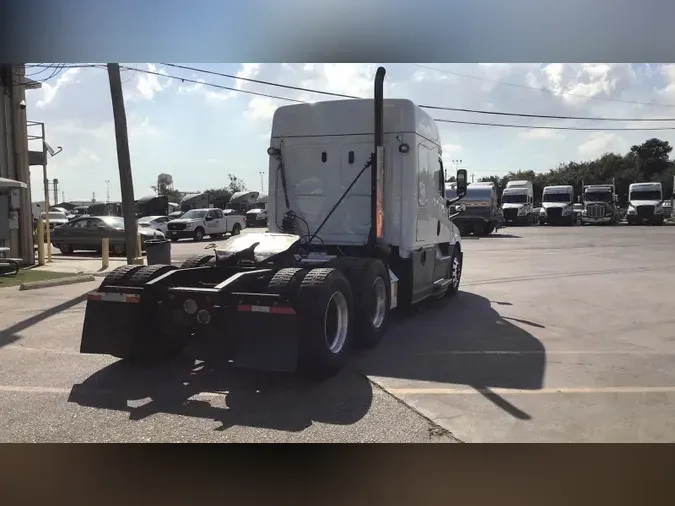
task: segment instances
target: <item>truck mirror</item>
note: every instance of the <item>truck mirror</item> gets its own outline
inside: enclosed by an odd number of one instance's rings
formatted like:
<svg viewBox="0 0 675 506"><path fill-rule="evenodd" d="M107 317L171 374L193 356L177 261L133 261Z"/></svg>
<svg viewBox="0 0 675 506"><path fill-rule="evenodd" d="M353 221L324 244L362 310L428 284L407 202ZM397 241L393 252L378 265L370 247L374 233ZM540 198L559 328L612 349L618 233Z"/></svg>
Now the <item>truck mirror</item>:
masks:
<svg viewBox="0 0 675 506"><path fill-rule="evenodd" d="M456 192L458 197L461 198L465 196L467 191L467 182L468 178L466 169L458 169L456 176Z"/></svg>

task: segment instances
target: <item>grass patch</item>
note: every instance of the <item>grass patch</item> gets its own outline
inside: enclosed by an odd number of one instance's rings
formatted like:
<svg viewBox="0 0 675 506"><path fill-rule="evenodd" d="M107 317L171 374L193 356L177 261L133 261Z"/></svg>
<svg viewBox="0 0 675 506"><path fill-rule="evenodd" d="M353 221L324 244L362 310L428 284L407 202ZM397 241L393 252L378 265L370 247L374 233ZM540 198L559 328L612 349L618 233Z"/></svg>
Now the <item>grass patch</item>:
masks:
<svg viewBox="0 0 675 506"><path fill-rule="evenodd" d="M32 269L27 270L20 270L17 275L0 275L0 288L18 286L23 283L30 282L57 279L76 276L78 274L72 273L54 272Z"/></svg>

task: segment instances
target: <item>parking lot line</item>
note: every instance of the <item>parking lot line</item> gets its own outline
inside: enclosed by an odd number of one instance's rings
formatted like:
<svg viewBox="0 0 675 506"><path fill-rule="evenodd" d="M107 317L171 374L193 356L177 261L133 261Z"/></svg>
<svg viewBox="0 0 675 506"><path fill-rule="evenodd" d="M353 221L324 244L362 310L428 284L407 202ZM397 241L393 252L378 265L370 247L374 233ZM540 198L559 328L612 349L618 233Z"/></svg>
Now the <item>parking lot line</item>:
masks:
<svg viewBox="0 0 675 506"><path fill-rule="evenodd" d="M488 394L490 393L504 395L514 394L519 395L564 394L637 394L660 393L675 393L675 386L657 386L655 387L601 387L545 388L533 390L498 388L491 389L483 388L476 389L466 388L389 388L385 389L393 395L455 395Z"/></svg>
<svg viewBox="0 0 675 506"><path fill-rule="evenodd" d="M547 356L566 355L660 355L675 355L675 351L636 350L614 351L592 350L588 351L584 350L563 350L559 351L539 350L446 350L439 350L430 352L420 353L417 355L429 355L433 356L438 355L502 355L543 355Z"/></svg>

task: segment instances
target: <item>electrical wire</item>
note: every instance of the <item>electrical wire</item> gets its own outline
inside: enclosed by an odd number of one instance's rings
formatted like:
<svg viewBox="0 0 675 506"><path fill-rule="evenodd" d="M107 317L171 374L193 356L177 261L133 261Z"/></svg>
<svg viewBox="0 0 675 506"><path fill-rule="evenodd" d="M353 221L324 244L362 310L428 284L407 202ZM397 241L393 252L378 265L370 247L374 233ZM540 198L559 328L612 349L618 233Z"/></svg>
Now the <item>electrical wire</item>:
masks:
<svg viewBox="0 0 675 506"><path fill-rule="evenodd" d="M440 118L433 118L436 122L445 123L495 127L533 129L581 131L662 131L675 130L675 127L616 128L606 127L576 127L533 125L503 124L499 123L465 121ZM136 71L142 73L202 85L209 87L258 96L296 103L309 103L302 100L235 88L217 84L149 70L120 66L121 69ZM629 119L625 118L604 118L551 116L543 115L526 115L522 113L500 113L493 111L482 111L470 109L456 109L463 112L525 116L537 118L562 119L570 120L575 119L606 121L675 121L675 118L650 119L640 118ZM423 106L440 110L452 110L454 109L438 106ZM107 69L104 65L99 64L85 66ZM330 92L322 92L318 90L313 90L319 93L335 95ZM345 95L344 98L359 98ZM303 91L313 92L309 88ZM270 83L271 86L277 83Z"/></svg>
<svg viewBox="0 0 675 506"><path fill-rule="evenodd" d="M456 112L463 112L477 114L534 118L570 120L601 121L634 122L674 122L675 118L629 118L607 117L587 117L555 115L535 114L511 112L504 112L430 105L419 105L421 109L442 110ZM173 64L161 63L161 65L212 75L270 86L340 98L357 99L362 99L363 97L343 94L308 88L286 85L263 80L255 79L188 66Z"/></svg>
<svg viewBox="0 0 675 506"><path fill-rule="evenodd" d="M455 120L434 118L434 121L444 123L462 124L469 125L483 126L532 129L559 130L586 131L660 131L675 130L675 127L652 127L634 128L588 127L576 127L554 126L530 125L507 124L483 122L475 122Z"/></svg>

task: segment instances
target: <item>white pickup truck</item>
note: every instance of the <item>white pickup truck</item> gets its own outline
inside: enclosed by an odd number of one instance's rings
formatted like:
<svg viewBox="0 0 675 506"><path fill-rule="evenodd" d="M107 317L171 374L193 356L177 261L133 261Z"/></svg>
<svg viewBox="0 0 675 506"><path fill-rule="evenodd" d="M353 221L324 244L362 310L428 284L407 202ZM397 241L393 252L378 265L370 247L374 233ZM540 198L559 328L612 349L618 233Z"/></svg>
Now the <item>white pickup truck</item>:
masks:
<svg viewBox="0 0 675 506"><path fill-rule="evenodd" d="M174 242L184 238L190 238L196 241L200 241L207 235L214 239L222 238L225 234L229 233L235 235L239 234L245 226L244 216L235 213L225 214L221 209L213 208L205 208L203 209L194 209L188 211L177 219L171 220L167 225L167 236Z"/></svg>

